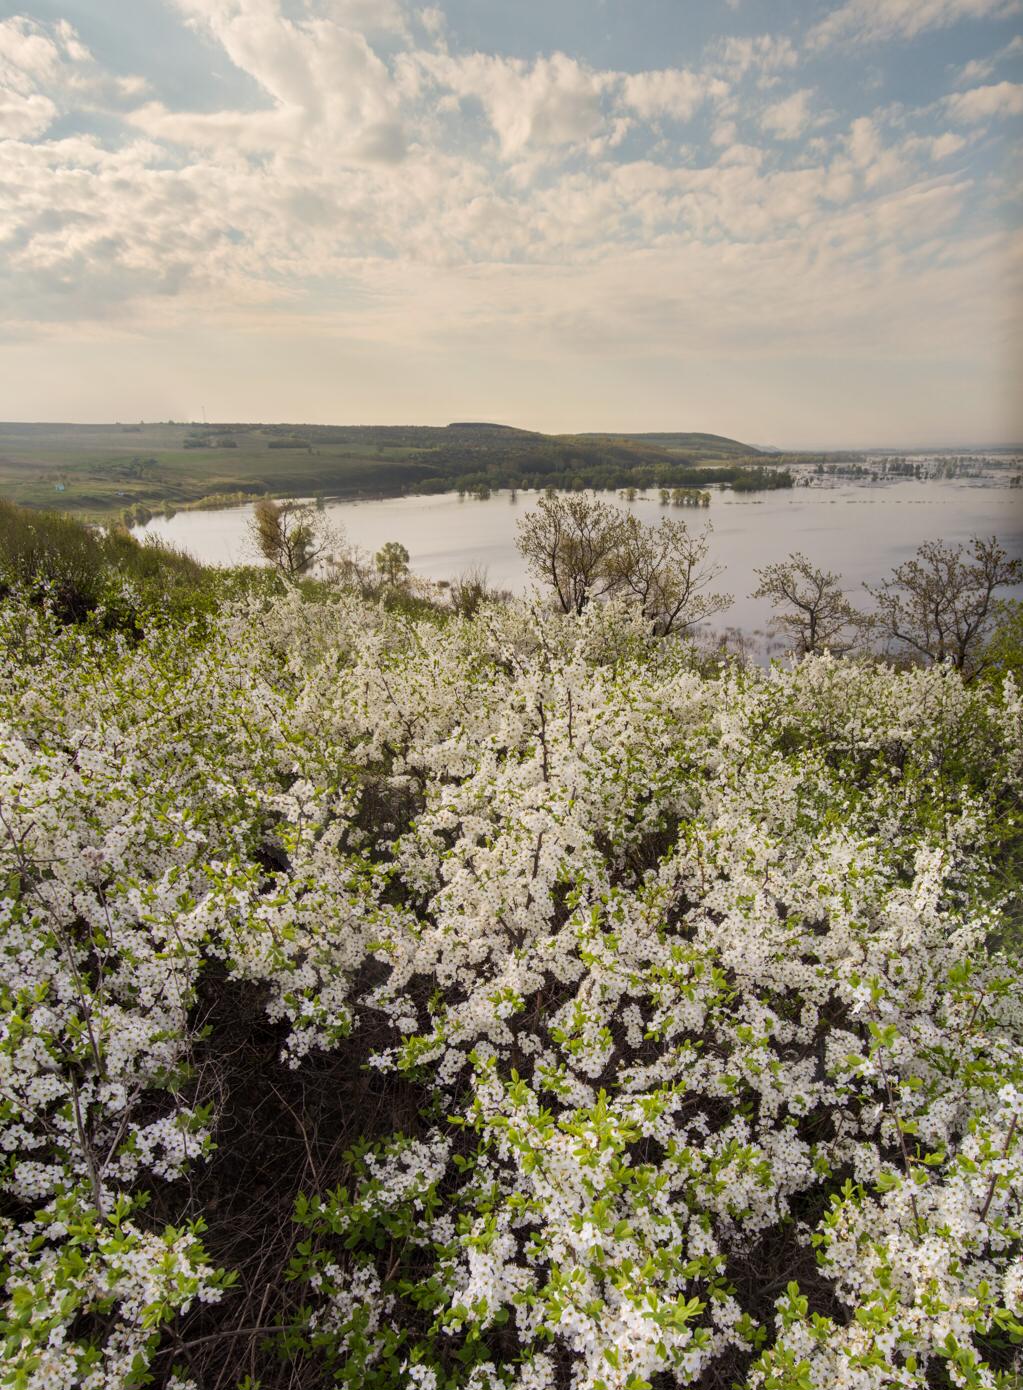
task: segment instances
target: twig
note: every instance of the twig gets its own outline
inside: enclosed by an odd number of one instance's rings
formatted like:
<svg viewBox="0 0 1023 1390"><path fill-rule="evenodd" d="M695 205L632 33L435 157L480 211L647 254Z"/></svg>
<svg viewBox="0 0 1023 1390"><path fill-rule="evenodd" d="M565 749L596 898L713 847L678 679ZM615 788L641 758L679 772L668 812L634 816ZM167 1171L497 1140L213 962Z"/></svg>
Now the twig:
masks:
<svg viewBox="0 0 1023 1390"><path fill-rule="evenodd" d="M992 1174L984 1203L980 1213L980 1220L985 1222L995 1192L998 1174ZM1007 1156L1013 1140L1017 1125L1017 1115L1013 1116L1002 1152L1003 1159Z"/></svg>

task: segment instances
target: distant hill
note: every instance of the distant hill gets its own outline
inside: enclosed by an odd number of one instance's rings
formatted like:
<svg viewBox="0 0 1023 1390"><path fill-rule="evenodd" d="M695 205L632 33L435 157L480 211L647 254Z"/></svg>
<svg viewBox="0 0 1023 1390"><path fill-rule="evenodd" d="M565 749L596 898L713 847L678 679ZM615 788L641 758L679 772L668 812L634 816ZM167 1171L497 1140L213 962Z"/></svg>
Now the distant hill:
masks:
<svg viewBox="0 0 1023 1390"><path fill-rule="evenodd" d="M301 423L167 422L101 425L0 423L0 494L25 505L95 516L191 506L261 495L350 498L459 491L480 494L499 488L622 489L697 487L716 482L741 488L788 485L787 474L763 467L771 458L744 444L712 433L678 433L549 435L488 421L456 421L446 426L339 426Z"/></svg>
<svg viewBox="0 0 1023 1390"><path fill-rule="evenodd" d="M474 432L482 434L495 434L507 436L525 436L537 438L541 436L536 431L530 431L507 425L485 422L452 422L445 428L449 431Z"/></svg>
<svg viewBox="0 0 1023 1390"><path fill-rule="evenodd" d="M618 433L603 432L580 435L580 438L619 440L651 445L671 452L697 455L702 459L713 457L729 458L748 457L762 453L761 449L724 436L709 433L691 432L640 432Z"/></svg>

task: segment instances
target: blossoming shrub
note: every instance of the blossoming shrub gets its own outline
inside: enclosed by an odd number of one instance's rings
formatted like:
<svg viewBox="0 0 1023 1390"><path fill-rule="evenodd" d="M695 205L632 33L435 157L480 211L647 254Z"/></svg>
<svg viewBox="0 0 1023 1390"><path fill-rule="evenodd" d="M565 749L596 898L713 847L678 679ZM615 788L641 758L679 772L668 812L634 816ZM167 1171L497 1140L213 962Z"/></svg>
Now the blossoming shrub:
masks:
<svg viewBox="0 0 1023 1390"><path fill-rule="evenodd" d="M635 617L612 604L569 620L514 605L443 623L414 620L349 597L310 602L297 595L236 601L200 626L154 624L132 642L63 625L14 594L0 609L0 845L0 1131L4 1299L0 1385L38 1389L229 1385L616 1390L741 1384L754 1390L1015 1385L1023 1327L1023 997L1017 943L1004 928L1023 777L1023 705L1014 686L971 688L946 669L901 671L811 657L792 669L699 671L684 645L651 640ZM228 1164L235 1193L252 1184L262 1114L295 1119L278 1167L259 1169L257 1257L235 1260L221 1177ZM274 1055L244 1072L224 1022L228 999L254 998ZM249 1148L230 1137L250 1112ZM286 1256L276 1270L265 1251L279 1239Z"/></svg>

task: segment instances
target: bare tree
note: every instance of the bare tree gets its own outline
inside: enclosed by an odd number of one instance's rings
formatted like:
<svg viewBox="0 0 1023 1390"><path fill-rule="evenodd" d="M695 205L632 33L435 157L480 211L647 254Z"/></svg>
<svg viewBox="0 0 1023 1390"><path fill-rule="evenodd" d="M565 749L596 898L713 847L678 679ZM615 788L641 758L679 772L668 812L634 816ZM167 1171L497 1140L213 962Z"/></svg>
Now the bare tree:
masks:
<svg viewBox="0 0 1023 1390"><path fill-rule="evenodd" d="M796 652L805 655L827 649L837 653L847 652L854 646L866 623L864 615L853 607L845 597L841 576L815 567L803 553L795 552L784 561L754 570L760 584L750 597L768 599L777 612L771 623L771 630L785 634Z"/></svg>
<svg viewBox="0 0 1023 1390"><path fill-rule="evenodd" d="M250 533L261 555L282 574L289 578L296 578L309 573L318 561L325 560L339 543L339 538L323 521L314 505L296 501L277 501L265 497L256 502L249 526Z"/></svg>
<svg viewBox="0 0 1023 1390"><path fill-rule="evenodd" d="M533 575L553 588L563 611L581 613L588 602L611 592L620 584L620 578L613 561L621 542L624 514L607 504L579 495L566 496L544 495L536 508L519 520L519 547Z"/></svg>
<svg viewBox="0 0 1023 1390"><path fill-rule="evenodd" d="M982 647L993 618L994 593L998 588L1023 582L1023 559L1010 557L995 537L985 539L974 535L967 546L931 541L920 547L915 557L894 569L892 577L876 586L866 586L876 605L876 619L881 632L918 658L935 663L950 662L969 679L988 663Z"/></svg>
<svg viewBox="0 0 1023 1390"><path fill-rule="evenodd" d="M728 608L732 603L731 596L704 592L721 571L721 567L708 565L709 529L698 535L690 534L684 522L664 518L656 527L646 526L632 514L624 519L613 564L619 590L634 597L660 634L688 630L700 622Z"/></svg>
<svg viewBox="0 0 1023 1390"><path fill-rule="evenodd" d="M684 630L728 606L731 599L704 591L720 571L707 565L708 535L691 536L682 522L664 519L655 527L646 526L633 515L600 501L577 496L545 498L519 522L519 546L534 575L552 586L563 611L579 613L592 600L619 592L635 599L660 634Z"/></svg>

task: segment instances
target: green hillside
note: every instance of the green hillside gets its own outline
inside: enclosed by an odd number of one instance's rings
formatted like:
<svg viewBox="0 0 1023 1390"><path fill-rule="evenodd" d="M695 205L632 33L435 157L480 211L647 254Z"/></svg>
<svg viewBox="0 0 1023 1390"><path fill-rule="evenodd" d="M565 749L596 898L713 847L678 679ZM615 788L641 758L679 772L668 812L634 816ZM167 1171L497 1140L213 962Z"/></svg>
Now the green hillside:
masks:
<svg viewBox="0 0 1023 1390"><path fill-rule="evenodd" d="M555 436L484 422L456 422L444 427L226 423L200 425L168 422L137 424L0 424L0 495L27 506L101 517L143 505L153 510L194 506L209 498L273 495L351 498L505 487L569 487L680 486L745 480L776 486L783 474L761 475L763 457L743 444L714 435L613 436L590 434Z"/></svg>
<svg viewBox="0 0 1023 1390"><path fill-rule="evenodd" d="M640 433L589 434L580 437L595 440L612 439L656 447L673 453L683 453L703 461L713 458L731 459L746 458L765 452L752 446L727 437L708 433L686 432L646 432Z"/></svg>

